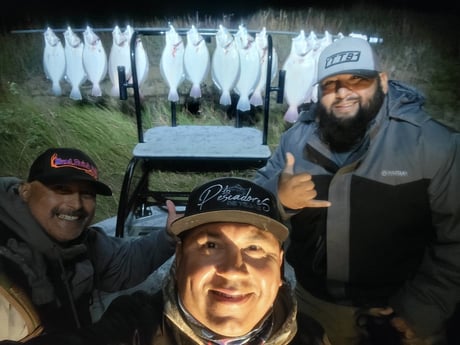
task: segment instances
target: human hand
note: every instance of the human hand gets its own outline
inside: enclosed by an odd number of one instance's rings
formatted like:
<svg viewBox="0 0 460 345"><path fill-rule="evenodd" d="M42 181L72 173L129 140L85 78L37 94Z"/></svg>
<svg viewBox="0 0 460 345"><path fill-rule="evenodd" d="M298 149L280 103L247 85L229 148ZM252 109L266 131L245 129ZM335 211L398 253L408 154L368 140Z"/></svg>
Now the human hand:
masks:
<svg viewBox="0 0 460 345"><path fill-rule="evenodd" d="M332 204L328 201L318 200L314 199L317 194L314 183L310 174L304 173L294 175L294 168L295 158L289 151L286 155L286 164L278 183L278 197L282 205L290 209L301 209L307 207L328 207Z"/></svg>
<svg viewBox="0 0 460 345"><path fill-rule="evenodd" d="M428 339L419 337L415 331L405 319L400 316L395 315L390 318L390 323L401 335L401 343L404 345L430 345L433 343ZM376 316L389 316L395 313L392 307L385 307L383 308L370 308L369 311L370 314Z"/></svg>
<svg viewBox="0 0 460 345"><path fill-rule="evenodd" d="M166 229L168 233L172 236L174 236L170 231L171 224L177 219L181 218L184 215L181 215L177 214L175 204L170 200L166 200L166 204L168 212L167 223L167 227Z"/></svg>
<svg viewBox="0 0 460 345"><path fill-rule="evenodd" d="M51 302L54 297L54 289L48 279L46 274L47 268L42 254L30 247L25 242L18 242L15 238L10 238L7 242L7 246L0 246L0 254L16 264L22 271L26 277L29 285L32 291L32 300L34 303L39 305Z"/></svg>

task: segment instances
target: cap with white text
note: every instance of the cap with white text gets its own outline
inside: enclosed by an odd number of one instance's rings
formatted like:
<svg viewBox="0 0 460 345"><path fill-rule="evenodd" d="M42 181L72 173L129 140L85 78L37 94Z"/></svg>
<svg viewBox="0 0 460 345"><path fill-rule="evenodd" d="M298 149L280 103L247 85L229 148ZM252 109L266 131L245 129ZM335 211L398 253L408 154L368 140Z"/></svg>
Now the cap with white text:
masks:
<svg viewBox="0 0 460 345"><path fill-rule="evenodd" d="M196 188L190 193L184 216L174 221L171 225L171 232L176 235L204 224L219 222L233 222L253 225L261 230L271 232L281 243L285 241L288 236L288 229L282 222L280 213L278 209L276 197L269 191L247 179L237 178L218 178L204 184Z"/></svg>
<svg viewBox="0 0 460 345"><path fill-rule="evenodd" d="M352 74L368 78L372 78L377 76L380 70L380 65L378 59L368 41L362 38L352 37L345 37L335 41L326 47L319 56L317 76L317 82L320 82L326 78L341 74Z"/></svg>

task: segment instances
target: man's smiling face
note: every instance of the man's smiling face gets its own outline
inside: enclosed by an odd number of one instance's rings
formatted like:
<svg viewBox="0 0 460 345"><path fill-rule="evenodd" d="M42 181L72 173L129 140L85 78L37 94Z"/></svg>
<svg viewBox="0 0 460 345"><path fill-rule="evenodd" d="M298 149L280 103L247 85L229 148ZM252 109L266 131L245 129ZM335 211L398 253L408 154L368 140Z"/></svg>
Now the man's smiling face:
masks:
<svg viewBox="0 0 460 345"><path fill-rule="evenodd" d="M77 238L90 225L95 213L96 203L96 194L92 185L88 182L77 182L49 185L48 186L38 181L23 184L20 188L20 193L21 197L27 204L33 216L46 232L50 236L59 242L66 242Z"/></svg>

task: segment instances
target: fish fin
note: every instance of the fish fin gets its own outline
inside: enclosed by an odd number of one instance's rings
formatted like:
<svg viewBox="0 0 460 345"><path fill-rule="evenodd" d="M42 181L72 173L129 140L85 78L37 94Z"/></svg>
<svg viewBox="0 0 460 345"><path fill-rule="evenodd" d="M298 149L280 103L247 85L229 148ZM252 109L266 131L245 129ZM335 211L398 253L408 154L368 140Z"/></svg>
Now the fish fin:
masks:
<svg viewBox="0 0 460 345"><path fill-rule="evenodd" d="M201 91L201 89L199 85L194 84L191 89L190 92L190 96L196 99L196 98L200 98L202 96Z"/></svg>
<svg viewBox="0 0 460 345"><path fill-rule="evenodd" d="M250 102L248 97L242 97L240 96L238 101L237 106L236 108L241 111L247 111L251 109Z"/></svg>
<svg viewBox="0 0 460 345"><path fill-rule="evenodd" d="M221 96L220 99L220 104L225 106L227 105L231 105L231 97L229 92L228 91L224 91Z"/></svg>
<svg viewBox="0 0 460 345"><path fill-rule="evenodd" d="M296 106L290 106L286 112L284 116L284 120L290 123L294 123L297 121L299 114Z"/></svg>

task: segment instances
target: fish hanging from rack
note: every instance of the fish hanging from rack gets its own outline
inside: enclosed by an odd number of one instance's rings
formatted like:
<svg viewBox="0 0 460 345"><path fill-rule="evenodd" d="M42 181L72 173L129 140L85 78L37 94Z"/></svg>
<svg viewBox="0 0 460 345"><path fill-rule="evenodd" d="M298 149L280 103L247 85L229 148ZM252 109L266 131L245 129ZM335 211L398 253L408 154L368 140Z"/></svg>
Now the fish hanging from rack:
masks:
<svg viewBox="0 0 460 345"><path fill-rule="evenodd" d="M102 92L100 84L102 80L106 77L108 66L107 55L100 38L93 30L90 26L87 26L83 34L84 41L85 43L83 51L83 65L88 79L92 84L91 96L98 97L102 96Z"/></svg>
<svg viewBox="0 0 460 345"><path fill-rule="evenodd" d="M183 41L180 35L176 31L172 24L169 24L170 29L165 34L165 40L166 44L162 52L160 60L160 71L163 78L168 85L169 89L168 96L168 100L172 102L178 102L179 100L178 88L185 78L184 65L184 57L185 49Z"/></svg>
<svg viewBox="0 0 460 345"><path fill-rule="evenodd" d="M212 56L211 66L212 66L211 72L213 81L221 93L219 103L224 106L231 105L231 97L230 92L234 87L239 77L240 71L240 61L238 49L234 37L223 25L219 25L219 28L216 34L216 47Z"/></svg>
<svg viewBox="0 0 460 345"><path fill-rule="evenodd" d="M310 94L316 76L315 61L313 53L313 48L311 44L307 39L303 30L301 30L300 34L294 38L292 40L290 52L282 67L286 72L285 77L284 96L289 108L284 115L284 120L290 123L296 122L299 116L298 107L306 102L309 94Z"/></svg>
<svg viewBox="0 0 460 345"><path fill-rule="evenodd" d="M139 93L142 96L141 88L148 76L149 70L149 61L147 53L143 45L142 39L139 36L136 38L135 49L136 74L137 77Z"/></svg>
<svg viewBox="0 0 460 345"><path fill-rule="evenodd" d="M62 88L60 83L64 78L66 66L66 62L64 48L61 41L57 36L52 29L48 27L44 33L44 37L45 45L43 57L43 65L46 77L52 82L52 91L55 96L59 96L62 95Z"/></svg>
<svg viewBox="0 0 460 345"><path fill-rule="evenodd" d="M130 25L127 26L123 33L117 24L112 31L112 44L108 61L108 73L112 85L110 94L114 97L119 97L119 89L118 66L125 66L125 71L126 81L130 80L132 76L131 71L130 48L130 42L133 31Z"/></svg>
<svg viewBox="0 0 460 345"><path fill-rule="evenodd" d="M333 38L331 34L326 30L323 37L319 39L317 39L317 43L314 47L315 70L317 70L319 56L324 49L333 42ZM315 103L318 101L318 85L319 84L315 83L312 88L311 93L311 101Z"/></svg>
<svg viewBox="0 0 460 345"><path fill-rule="evenodd" d="M66 75L65 77L67 81L71 86L70 98L74 100L81 100L82 98L80 87L82 83L86 80L86 73L83 66L83 53L84 43L77 34L73 32L70 25L64 33L65 41L65 46L64 48L66 60Z"/></svg>
<svg viewBox="0 0 460 345"><path fill-rule="evenodd" d="M256 33L255 39L255 43L259 53L260 61L260 78L250 99L250 103L255 106L259 106L263 105L263 95L265 91L267 82L267 78L268 50L268 41L266 29L264 26L263 29L258 33ZM270 83L274 80L277 74L278 66L278 56L275 48L272 45L272 59L271 74Z"/></svg>
<svg viewBox="0 0 460 345"><path fill-rule="evenodd" d="M236 108L241 111L247 111L251 109L249 98L253 92L260 78L260 59L258 50L255 44L254 39L247 31L247 30L243 25L239 25L239 29L235 36L237 44L240 63L240 70L239 77L235 85L234 90L239 96L238 102Z"/></svg>
<svg viewBox="0 0 460 345"><path fill-rule="evenodd" d="M210 66L210 54L206 42L193 24L191 28L187 33L187 41L184 54L184 66L186 77L192 84L189 95L195 99L202 97L201 88L201 84L208 74Z"/></svg>

